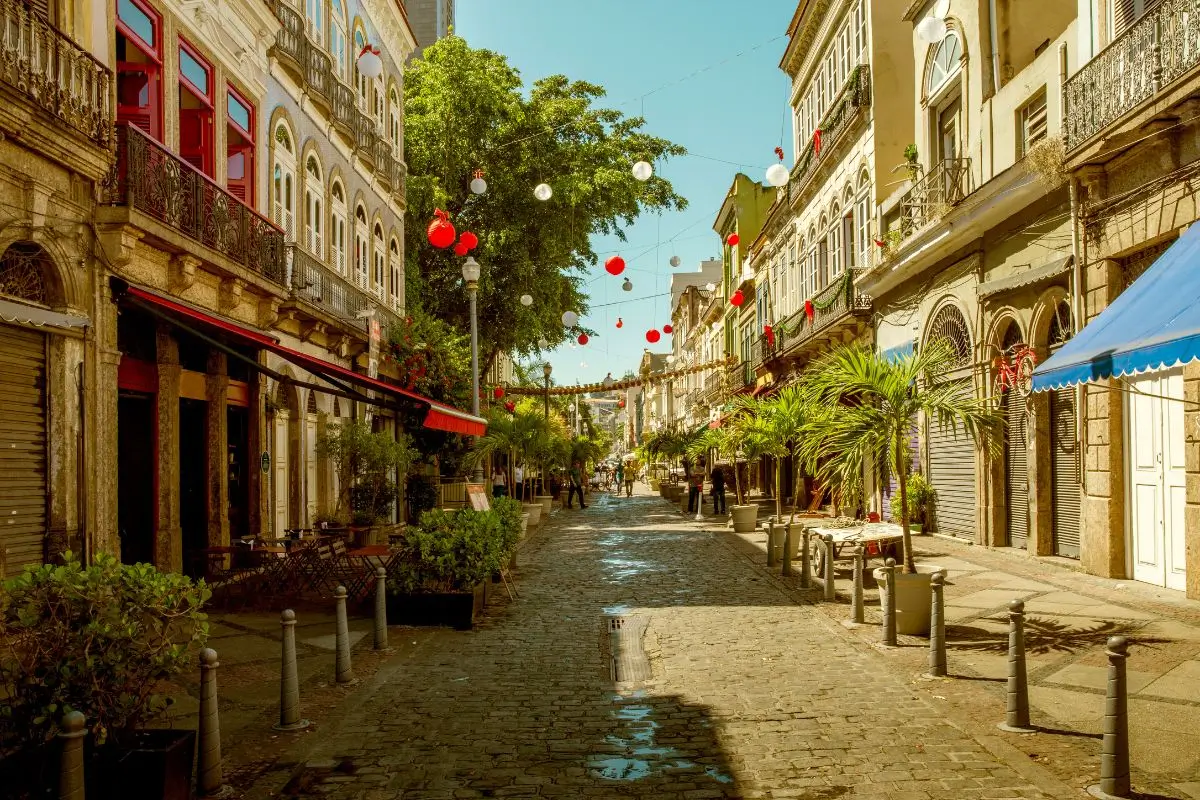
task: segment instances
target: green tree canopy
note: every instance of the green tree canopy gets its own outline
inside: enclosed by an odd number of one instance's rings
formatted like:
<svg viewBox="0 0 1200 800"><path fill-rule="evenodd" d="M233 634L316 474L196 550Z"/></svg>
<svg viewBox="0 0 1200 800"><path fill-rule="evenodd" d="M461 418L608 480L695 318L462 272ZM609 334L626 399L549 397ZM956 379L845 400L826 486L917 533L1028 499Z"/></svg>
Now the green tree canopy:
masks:
<svg viewBox="0 0 1200 800"><path fill-rule="evenodd" d="M682 210L687 202L658 174L643 184L631 176L631 165L638 160L656 162L685 153L684 148L641 131L645 120L593 105L606 94L601 86L556 75L536 81L527 93L519 74L500 53L470 47L461 37L447 36L424 50L405 76L405 155L409 171L406 224L406 295L410 304L465 330L468 324L468 298L461 284L461 258L429 245L425 230L437 207L448 212L458 232L470 230L480 238L473 254L482 265L479 299L482 362L486 365L496 352L532 353L540 337L554 346L567 337L559 318L564 310L587 311L581 273L598 259L589 242L593 233L618 235L644 211ZM468 187L475 171L482 170L489 187L484 195L473 195ZM545 182L554 189L548 203L534 199L533 186ZM518 298L528 292L535 301L523 307Z"/></svg>

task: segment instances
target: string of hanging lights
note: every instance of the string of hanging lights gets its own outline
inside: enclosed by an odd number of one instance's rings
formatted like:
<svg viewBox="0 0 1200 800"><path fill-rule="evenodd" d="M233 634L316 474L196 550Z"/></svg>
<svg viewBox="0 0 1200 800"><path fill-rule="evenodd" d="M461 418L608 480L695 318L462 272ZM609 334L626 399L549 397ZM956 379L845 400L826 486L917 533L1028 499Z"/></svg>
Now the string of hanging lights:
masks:
<svg viewBox="0 0 1200 800"><path fill-rule="evenodd" d="M738 358L732 356L694 365L655 375L647 379L637 378L614 381L610 385L607 381L581 385L552 387L548 390L550 395L559 396L566 396L627 389L668 380L707 370L730 366L739 362ZM530 387L508 387L503 390L505 394L515 396L542 396L548 391L544 388Z"/></svg>

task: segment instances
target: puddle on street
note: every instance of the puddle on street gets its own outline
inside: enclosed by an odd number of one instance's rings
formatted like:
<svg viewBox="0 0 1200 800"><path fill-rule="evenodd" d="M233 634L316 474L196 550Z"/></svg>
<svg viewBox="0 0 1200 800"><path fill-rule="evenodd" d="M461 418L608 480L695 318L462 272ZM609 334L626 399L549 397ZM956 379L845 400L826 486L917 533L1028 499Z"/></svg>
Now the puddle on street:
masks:
<svg viewBox="0 0 1200 800"><path fill-rule="evenodd" d="M602 613L606 615L619 616L627 614L632 610L632 606L625 604L616 604L618 605L607 606L602 609Z"/></svg>
<svg viewBox="0 0 1200 800"><path fill-rule="evenodd" d="M661 571L660 567L653 566L646 561L613 557L607 557L600 560L610 578L616 581L623 581L646 574Z"/></svg>

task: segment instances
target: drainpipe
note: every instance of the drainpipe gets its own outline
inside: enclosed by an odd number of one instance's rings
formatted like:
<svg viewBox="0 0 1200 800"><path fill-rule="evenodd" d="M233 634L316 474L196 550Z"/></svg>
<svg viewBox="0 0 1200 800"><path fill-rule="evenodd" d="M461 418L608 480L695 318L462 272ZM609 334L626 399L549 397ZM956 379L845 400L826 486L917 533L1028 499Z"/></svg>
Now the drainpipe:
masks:
<svg viewBox="0 0 1200 800"><path fill-rule="evenodd" d="M993 94L997 93L1000 88L1000 77L998 43L997 4L997 0L989 0L989 32L991 52L993 87Z"/></svg>
<svg viewBox="0 0 1200 800"><path fill-rule="evenodd" d="M1082 327L1084 312L1082 282L1083 277L1082 258L1083 254L1080 232L1080 216L1078 192L1078 183L1072 175L1068 180L1071 220L1071 240L1073 257L1071 307L1073 327L1078 330ZM1086 446L1086 417L1084 410L1086 391L1084 383L1076 385L1075 394L1076 451L1080 467L1078 477L1081 488L1084 484L1085 460L1083 456ZM1065 87L1068 75L1068 48L1065 41L1059 46L1060 117L1066 118L1066 96Z"/></svg>

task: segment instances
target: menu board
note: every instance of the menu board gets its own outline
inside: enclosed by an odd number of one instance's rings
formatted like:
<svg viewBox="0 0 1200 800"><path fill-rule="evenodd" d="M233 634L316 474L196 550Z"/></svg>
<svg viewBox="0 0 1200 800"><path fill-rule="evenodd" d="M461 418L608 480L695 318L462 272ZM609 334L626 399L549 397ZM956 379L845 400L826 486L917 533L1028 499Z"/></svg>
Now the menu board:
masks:
<svg viewBox="0 0 1200 800"><path fill-rule="evenodd" d="M485 486L481 484L467 484L467 495L471 508L477 511L486 511L490 510L490 505Z"/></svg>

